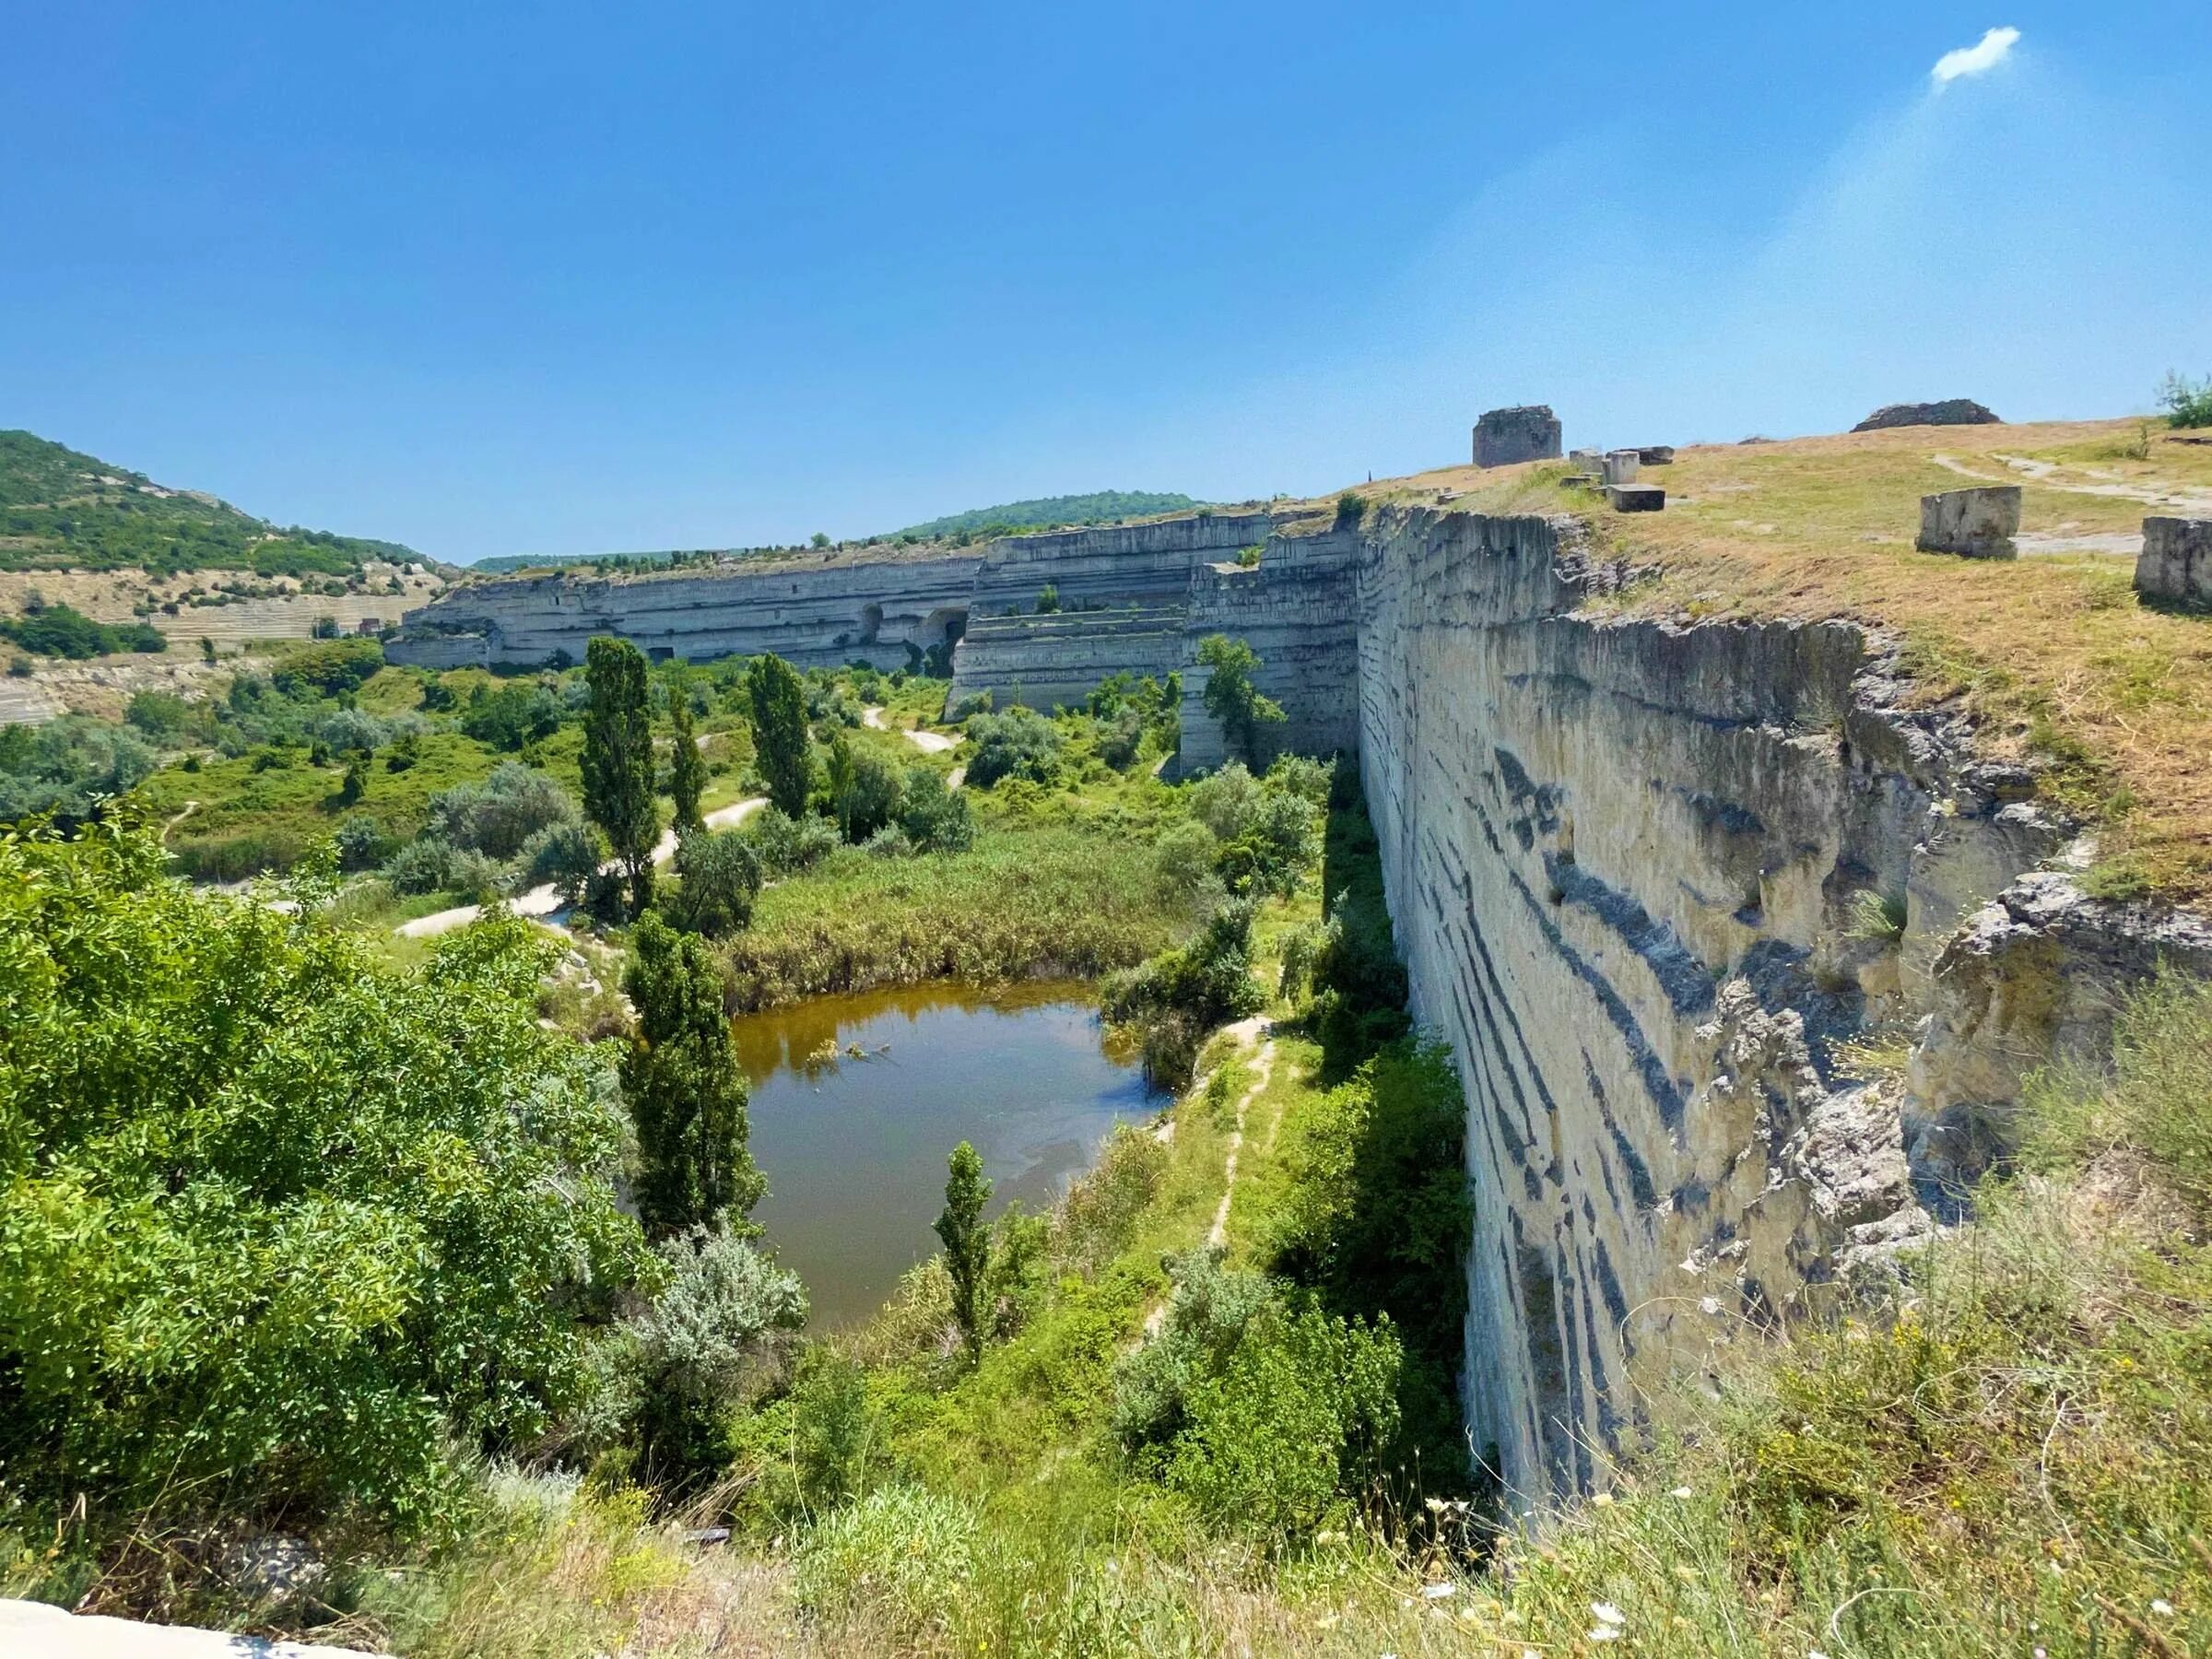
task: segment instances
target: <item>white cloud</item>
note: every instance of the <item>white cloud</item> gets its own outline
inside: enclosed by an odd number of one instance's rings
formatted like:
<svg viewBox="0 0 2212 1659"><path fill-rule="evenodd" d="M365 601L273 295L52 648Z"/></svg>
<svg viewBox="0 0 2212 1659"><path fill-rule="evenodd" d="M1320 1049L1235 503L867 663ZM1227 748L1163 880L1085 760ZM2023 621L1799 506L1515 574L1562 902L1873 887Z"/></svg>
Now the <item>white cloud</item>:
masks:
<svg viewBox="0 0 2212 1659"><path fill-rule="evenodd" d="M1939 86L1956 79L1983 74L2002 63L2020 38L2020 30L2011 27L1991 28L1974 46L1949 51L1938 60L1930 73Z"/></svg>

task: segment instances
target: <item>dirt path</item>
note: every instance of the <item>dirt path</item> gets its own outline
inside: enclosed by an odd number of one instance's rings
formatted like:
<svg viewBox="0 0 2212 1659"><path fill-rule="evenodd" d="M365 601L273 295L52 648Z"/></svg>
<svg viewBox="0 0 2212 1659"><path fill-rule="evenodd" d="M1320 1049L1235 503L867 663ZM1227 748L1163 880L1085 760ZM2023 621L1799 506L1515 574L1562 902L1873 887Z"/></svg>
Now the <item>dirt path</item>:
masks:
<svg viewBox="0 0 2212 1659"><path fill-rule="evenodd" d="M2212 492L2161 480L2129 482L2093 467L2061 468L2057 463L1998 453L1990 458L2040 486L2077 494L2138 501L2147 506L2179 509L2188 512L2212 512ZM1939 453L1931 457L1935 464L1971 480L1986 484L2006 484L2013 479L1974 469L1952 456ZM2078 481L2066 474L2075 472L2092 481Z"/></svg>
<svg viewBox="0 0 2212 1659"><path fill-rule="evenodd" d="M434 936L470 924L483 912L481 905L468 904L433 912L400 924L394 931L401 936L409 938ZM516 914L536 920L550 916L563 908L564 902L556 888L547 883L509 899L508 907ZM711 831L735 827L768 803L765 795L743 800L704 814L703 822ZM656 865L665 865L674 858L677 839L673 828L664 833L654 848L653 861Z"/></svg>
<svg viewBox="0 0 2212 1659"><path fill-rule="evenodd" d="M960 740L958 736L922 729L889 726L886 724L884 711L879 707L871 706L863 710L864 724L872 729L882 731L896 731L923 752L933 754L947 752L956 747Z"/></svg>
<svg viewBox="0 0 2212 1659"><path fill-rule="evenodd" d="M1256 1076L1238 1100L1225 1163L1224 1188L1206 1239L1209 1250L1226 1249L1226 1233L1249 1109L1269 1084L1276 1050L1273 1040L1263 1042L1257 1052ZM1232 1029L1240 1033L1240 1041L1248 1045L1258 1034L1261 1023L1257 1017Z"/></svg>

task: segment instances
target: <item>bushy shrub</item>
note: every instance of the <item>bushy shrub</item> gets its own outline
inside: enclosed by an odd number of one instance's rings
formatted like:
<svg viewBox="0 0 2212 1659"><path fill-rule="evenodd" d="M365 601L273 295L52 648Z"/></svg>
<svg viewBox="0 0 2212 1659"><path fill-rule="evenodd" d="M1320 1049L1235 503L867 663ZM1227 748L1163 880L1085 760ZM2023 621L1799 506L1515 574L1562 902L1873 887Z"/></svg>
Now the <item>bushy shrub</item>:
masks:
<svg viewBox="0 0 2212 1659"><path fill-rule="evenodd" d="M269 676L276 690L287 697L334 696L358 689L383 665L383 651L380 641L356 638L312 645L288 653L273 665Z"/></svg>
<svg viewBox="0 0 2212 1659"><path fill-rule="evenodd" d="M178 872L192 881L233 883L265 873L289 870L306 852L306 844L297 834L282 830L250 830L228 835L178 840L170 848Z"/></svg>
<svg viewBox="0 0 2212 1659"><path fill-rule="evenodd" d="M841 736L830 746L828 771L832 809L845 841L854 844L864 843L900 814L905 783L901 770L873 746L854 746Z"/></svg>
<svg viewBox="0 0 2212 1659"><path fill-rule="evenodd" d="M722 1469L733 1450L724 1421L739 1407L806 1318L806 1300L799 1279L763 1255L749 1241L725 1230L695 1228L655 1246L667 1277L658 1295L630 1321L640 1393L634 1428L643 1474L664 1491L678 1492Z"/></svg>
<svg viewBox="0 0 2212 1659"><path fill-rule="evenodd" d="M2159 389L2158 396L2159 406L2167 410L2170 426L2176 428L2194 428L2212 426L2212 375L2195 382L2171 371Z"/></svg>
<svg viewBox="0 0 2212 1659"><path fill-rule="evenodd" d="M194 724L194 707L178 694L156 689L142 689L133 694L126 707L125 722L150 737L160 739L174 738Z"/></svg>
<svg viewBox="0 0 2212 1659"><path fill-rule="evenodd" d="M347 814L338 826L334 839L340 870L349 873L376 868L394 851L393 839L375 817L364 812Z"/></svg>
<svg viewBox="0 0 2212 1659"><path fill-rule="evenodd" d="M1103 720L1098 741L1098 753L1104 762L1117 771L1126 771L1137 759L1147 726L1147 716L1142 709L1132 703L1124 705Z"/></svg>
<svg viewBox="0 0 2212 1659"><path fill-rule="evenodd" d="M945 718L948 724L960 724L978 715L991 713L994 705L993 691L986 689L963 696L948 706Z"/></svg>
<svg viewBox="0 0 2212 1659"><path fill-rule="evenodd" d="M809 815L794 819L772 805L757 811L743 830L766 875L776 877L806 873L842 843L835 827L824 818Z"/></svg>
<svg viewBox="0 0 2212 1659"><path fill-rule="evenodd" d="M1241 894L1289 893L1312 861L1321 839L1314 807L1303 794L1270 784L1261 787L1252 804L1253 809L1241 833L1221 850L1217 865L1230 891Z"/></svg>
<svg viewBox="0 0 2212 1659"><path fill-rule="evenodd" d="M518 885L524 889L551 884L570 905L581 904L608 855L603 838L594 827L579 820L567 820L548 825L534 833L523 845L518 859Z"/></svg>
<svg viewBox="0 0 2212 1659"><path fill-rule="evenodd" d="M916 849L900 823L885 824L865 844L865 851L873 857L894 859L912 856Z"/></svg>
<svg viewBox="0 0 2212 1659"><path fill-rule="evenodd" d="M1187 786L1182 793L1193 818L1206 828L1223 844L1237 841L1245 831L1257 809L1262 785L1241 760L1232 760Z"/></svg>
<svg viewBox="0 0 2212 1659"><path fill-rule="evenodd" d="M1116 1368L1113 1430L1138 1467L1184 1492L1214 1524L1284 1543L1310 1533L1342 1500L1361 1498L1379 1477L1398 1429L1396 1392L1403 1350L1389 1320L1340 1319L1282 1281L1224 1268L1207 1252L1192 1252L1171 1265L1176 1287L1159 1332Z"/></svg>
<svg viewBox="0 0 2212 1659"><path fill-rule="evenodd" d="M763 879L760 861L745 837L737 831L709 832L701 830L681 835L674 860L680 883L669 907L670 919L678 929L719 939L748 925Z"/></svg>
<svg viewBox="0 0 2212 1659"><path fill-rule="evenodd" d="M551 735L559 726L567 707L548 688L535 682L512 682L495 688L480 682L474 688L459 721L464 734L498 749L513 751Z"/></svg>
<svg viewBox="0 0 2212 1659"><path fill-rule="evenodd" d="M964 794L948 788L942 774L930 768L919 766L909 769L900 813L900 826L914 850L926 853L954 853L969 851L975 840L975 826L971 806Z"/></svg>
<svg viewBox="0 0 2212 1659"><path fill-rule="evenodd" d="M65 715L41 724L0 724L0 820L13 821L39 813L53 813L68 821L88 815L99 797L123 795L152 773L158 762L154 750L134 731L85 716Z"/></svg>
<svg viewBox="0 0 2212 1659"><path fill-rule="evenodd" d="M425 836L400 847L392 856L382 872L395 895L417 896L446 889L456 854L451 844L439 838Z"/></svg>
<svg viewBox="0 0 2212 1659"><path fill-rule="evenodd" d="M1190 818L1171 824L1155 841L1154 851L1160 882L1167 890L1182 902L1194 902L1208 893L1221 890L1214 870L1220 844L1204 823Z"/></svg>
<svg viewBox="0 0 2212 1659"><path fill-rule="evenodd" d="M79 660L109 653L157 653L167 650L167 640L147 623L112 625L100 623L65 604L42 606L16 618L0 618L0 639L6 639L36 654Z"/></svg>
<svg viewBox="0 0 2212 1659"><path fill-rule="evenodd" d="M202 1505L302 1524L344 1510L404 1526L438 1524L454 1515L454 1448L528 1440L578 1380L581 1348L572 1322L554 1313L584 1283L624 1284L644 1259L637 1230L617 1209L607 1175L619 1138L579 1048L537 1028L533 992L551 953L525 924L494 921L441 941L422 974L392 971L346 930L193 890L162 876L163 854L152 833L133 831L61 841L0 837L0 927L27 971L9 976L0 1032L0 1345L9 1404L0 1414L0 1456L13 1491L59 1508L90 1499L94 1522L167 1529Z"/></svg>
<svg viewBox="0 0 2212 1659"><path fill-rule="evenodd" d="M581 823L582 815L574 799L550 776L518 761L501 761L483 782L454 785L433 795L429 804L428 832L456 848L475 850L496 859L512 858L534 835L553 825Z"/></svg>
<svg viewBox="0 0 2212 1659"><path fill-rule="evenodd" d="M1056 779L1065 738L1053 722L1033 711L1017 706L1003 713L979 715L968 723L968 736L975 747L968 764L967 780L971 786L987 788L1006 778L1019 778L1048 784Z"/></svg>
<svg viewBox="0 0 2212 1659"><path fill-rule="evenodd" d="M1217 1026L1257 1011L1266 998L1250 973L1250 935L1254 909L1249 900L1222 904L1190 943L1157 955L1134 969L1110 976L1101 985L1101 1009L1109 1020L1130 1029L1139 1038L1147 1077L1158 1086L1179 1088L1185 1083L1206 1033Z"/></svg>
<svg viewBox="0 0 2212 1659"><path fill-rule="evenodd" d="M1277 756L1265 775L1265 784L1302 798L1316 810L1325 806L1331 798L1336 769L1332 763L1286 751Z"/></svg>
<svg viewBox="0 0 2212 1659"><path fill-rule="evenodd" d="M333 752L371 752L384 745L392 734L392 728L377 717L357 709L339 709L323 718L314 727L315 736Z"/></svg>

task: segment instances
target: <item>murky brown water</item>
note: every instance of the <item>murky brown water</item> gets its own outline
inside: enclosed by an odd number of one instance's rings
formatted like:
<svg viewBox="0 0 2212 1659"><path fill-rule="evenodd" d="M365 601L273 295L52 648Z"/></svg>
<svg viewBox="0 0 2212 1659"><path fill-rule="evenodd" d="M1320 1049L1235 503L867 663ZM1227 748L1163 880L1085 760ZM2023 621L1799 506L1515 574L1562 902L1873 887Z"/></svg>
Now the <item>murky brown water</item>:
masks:
<svg viewBox="0 0 2212 1659"><path fill-rule="evenodd" d="M817 1327L854 1323L877 1308L905 1269L937 1248L931 1224L942 1207L947 1153L963 1138L975 1144L995 1185L994 1214L1011 1198L1041 1208L1088 1163L1114 1121L1149 1116L1162 1101L1144 1085L1132 1055L1108 1053L1088 987L1078 983L1029 983L984 989L943 983L823 998L733 1021L739 1056L752 1082L751 1146L771 1189L755 1214L780 1259L806 1279Z"/></svg>

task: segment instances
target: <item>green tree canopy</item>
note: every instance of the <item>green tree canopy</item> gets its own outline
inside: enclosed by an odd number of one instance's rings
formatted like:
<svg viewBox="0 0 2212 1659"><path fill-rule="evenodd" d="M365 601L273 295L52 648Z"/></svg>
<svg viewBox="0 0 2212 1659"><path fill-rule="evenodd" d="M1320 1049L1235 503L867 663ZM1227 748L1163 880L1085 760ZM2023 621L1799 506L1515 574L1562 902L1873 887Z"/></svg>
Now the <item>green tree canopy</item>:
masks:
<svg viewBox="0 0 2212 1659"><path fill-rule="evenodd" d="M704 827L699 806L707 782L707 767L696 738L688 693L679 682L669 685L672 745L670 793L674 806L674 822L677 830L696 830Z"/></svg>
<svg viewBox="0 0 2212 1659"><path fill-rule="evenodd" d="M1210 671L1203 694L1204 707L1221 725L1225 735L1248 760L1255 764L1259 726L1284 722L1286 715L1279 705L1259 692L1253 677L1263 662L1246 641L1217 633L1201 641L1197 660Z"/></svg>
<svg viewBox="0 0 2212 1659"><path fill-rule="evenodd" d="M548 1312L588 1285L625 1284L645 1260L638 1230L613 1203L619 1125L594 1090L588 1053L537 1026L533 994L552 953L525 924L501 915L442 941L423 972L397 972L317 916L200 892L167 877L157 836L111 819L65 841L44 831L0 835L0 1464L12 1488L57 1506L88 1492L112 1514L172 1516L218 1494L227 1511L312 1516L356 1505L396 1524L429 1523L448 1509L453 1446L526 1441L581 1384L582 1354L572 1322Z"/></svg>
<svg viewBox="0 0 2212 1659"><path fill-rule="evenodd" d="M632 914L641 913L651 900L653 850L659 835L646 665L642 653L627 641L603 636L590 640L585 658L589 696L582 764L586 812L604 832L615 857L621 863L630 886Z"/></svg>
<svg viewBox="0 0 2212 1659"><path fill-rule="evenodd" d="M637 1130L639 1167L635 1192L640 1215L650 1233L664 1237L694 1226L739 1225L765 1191L765 1182L748 1153L747 1084L735 1054L726 1015L724 975L704 940L677 932L649 912L632 933L633 956L622 984L637 1009L637 1028L620 1065L622 1090Z"/></svg>
<svg viewBox="0 0 2212 1659"><path fill-rule="evenodd" d="M772 805L794 820L804 816L813 780L804 684L794 670L780 657L766 655L753 659L747 669L747 683L752 713L758 767L767 785Z"/></svg>
<svg viewBox="0 0 2212 1659"><path fill-rule="evenodd" d="M984 1178L982 1161L971 1144L964 1140L950 1153L945 1207L933 1226L944 1245L947 1270L951 1280L954 1312L971 1357L980 1356L982 1335L982 1290L988 1273L991 1246L990 1231L982 1219L993 1185Z"/></svg>

